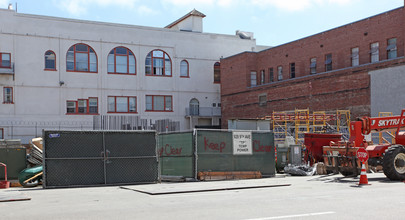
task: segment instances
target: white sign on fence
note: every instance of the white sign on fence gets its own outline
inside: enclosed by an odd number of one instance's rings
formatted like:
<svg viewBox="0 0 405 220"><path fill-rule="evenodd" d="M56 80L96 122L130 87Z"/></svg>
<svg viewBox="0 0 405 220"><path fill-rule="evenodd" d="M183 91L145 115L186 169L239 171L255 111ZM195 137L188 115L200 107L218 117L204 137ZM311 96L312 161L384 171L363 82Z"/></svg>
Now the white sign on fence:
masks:
<svg viewBox="0 0 405 220"><path fill-rule="evenodd" d="M238 131L234 131L232 132L233 146L233 154L236 155L251 155L252 153L252 132Z"/></svg>

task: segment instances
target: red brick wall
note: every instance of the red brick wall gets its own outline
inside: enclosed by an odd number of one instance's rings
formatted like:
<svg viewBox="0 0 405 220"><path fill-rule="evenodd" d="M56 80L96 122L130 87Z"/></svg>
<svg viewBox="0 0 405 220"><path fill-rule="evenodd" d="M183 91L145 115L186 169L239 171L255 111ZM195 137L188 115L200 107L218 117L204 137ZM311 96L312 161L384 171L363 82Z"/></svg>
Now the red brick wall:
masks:
<svg viewBox="0 0 405 220"><path fill-rule="evenodd" d="M370 114L370 82L368 71L374 69L403 64L404 59L399 58L394 60L387 61L387 40L391 38L397 38L397 57L404 57L404 9L400 8L382 14L302 39L257 53L247 52L227 58L221 60L221 82L222 126L226 128L228 119L241 118L254 118L269 115L274 111L280 111L309 108L311 111L324 110L350 109L353 117ZM259 72L264 69L266 73L266 85L250 87L250 74L251 70ZM370 65L370 43L379 42L379 57L381 62ZM351 68L351 49L355 47L359 47L360 66ZM332 59L333 71L325 73L325 55L332 53ZM317 58L317 74L310 76L310 58ZM259 106L258 99L259 94L267 94L267 106ZM289 64L294 62L296 67L296 79L290 79ZM271 66L274 70L275 83L268 83L268 70ZM277 82L277 69L279 65L283 66L283 81Z"/></svg>

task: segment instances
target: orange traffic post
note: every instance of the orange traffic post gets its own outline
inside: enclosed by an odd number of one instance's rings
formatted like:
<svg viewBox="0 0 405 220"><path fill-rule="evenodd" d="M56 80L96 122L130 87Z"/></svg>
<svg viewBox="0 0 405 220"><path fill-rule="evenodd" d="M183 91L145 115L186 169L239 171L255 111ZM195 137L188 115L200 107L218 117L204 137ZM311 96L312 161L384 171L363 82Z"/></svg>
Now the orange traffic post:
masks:
<svg viewBox="0 0 405 220"><path fill-rule="evenodd" d="M361 172L360 176L360 180L358 185L372 185L368 183L368 180L366 172L365 164L363 162L362 164Z"/></svg>

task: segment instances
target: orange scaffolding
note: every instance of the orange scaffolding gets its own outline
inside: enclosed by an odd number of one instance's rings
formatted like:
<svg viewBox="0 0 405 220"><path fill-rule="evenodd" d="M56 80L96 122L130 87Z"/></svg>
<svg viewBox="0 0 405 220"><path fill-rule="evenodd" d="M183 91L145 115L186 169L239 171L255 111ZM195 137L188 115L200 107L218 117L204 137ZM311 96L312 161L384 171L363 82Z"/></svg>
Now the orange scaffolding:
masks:
<svg viewBox="0 0 405 220"><path fill-rule="evenodd" d="M272 128L275 138L275 143L284 143L286 136L292 136L295 140L295 144L303 144L305 133L324 133L328 131L342 133L344 138L348 139L350 135L350 131L349 127L350 121L350 110L325 111L318 111L310 113L309 109L297 109L293 111L287 111L273 112L271 116L267 116L262 119L271 120Z"/></svg>

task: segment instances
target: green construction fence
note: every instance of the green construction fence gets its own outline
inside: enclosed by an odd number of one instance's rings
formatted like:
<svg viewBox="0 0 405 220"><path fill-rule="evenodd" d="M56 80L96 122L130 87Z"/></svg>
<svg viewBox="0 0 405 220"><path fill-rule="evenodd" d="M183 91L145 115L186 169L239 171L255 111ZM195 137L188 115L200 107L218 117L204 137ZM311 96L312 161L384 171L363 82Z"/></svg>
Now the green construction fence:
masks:
<svg viewBox="0 0 405 220"><path fill-rule="evenodd" d="M161 175L174 176L181 176L191 178L196 178L199 171L219 171L223 172L242 171L260 171L262 175L270 177L275 175L275 158L274 135L271 131L250 131L206 130L198 129L193 131L177 133L159 134L158 150L160 161L160 169ZM236 139L241 137L243 139Z"/></svg>

